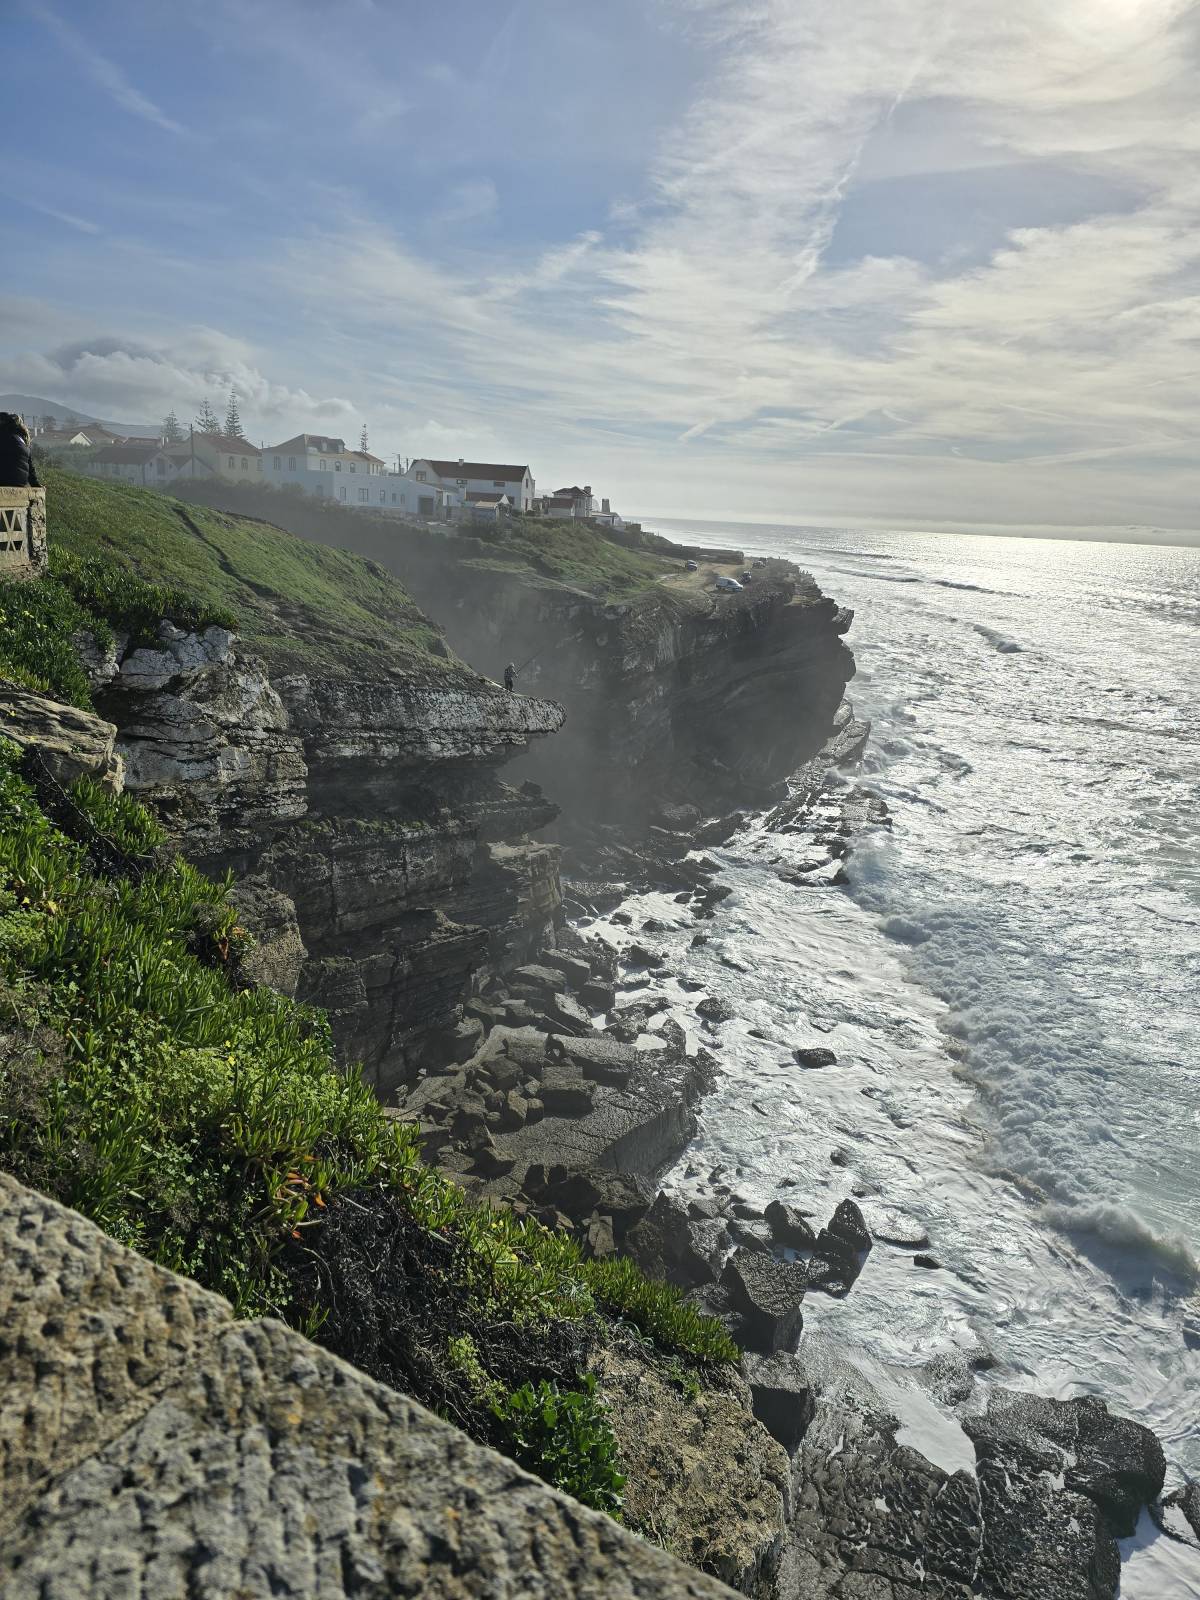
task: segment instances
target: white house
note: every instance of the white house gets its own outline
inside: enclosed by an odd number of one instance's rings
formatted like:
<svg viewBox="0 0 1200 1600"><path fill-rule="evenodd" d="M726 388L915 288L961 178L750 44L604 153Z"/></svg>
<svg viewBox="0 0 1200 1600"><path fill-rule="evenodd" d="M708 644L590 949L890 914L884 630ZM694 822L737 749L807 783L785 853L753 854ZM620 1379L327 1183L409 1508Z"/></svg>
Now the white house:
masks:
<svg viewBox="0 0 1200 1600"><path fill-rule="evenodd" d="M304 433L262 451L263 470L261 481L275 487L295 486L320 497L350 505L380 504L379 487L373 480L386 474L385 462L371 453L347 448L342 438Z"/></svg>
<svg viewBox="0 0 1200 1600"><path fill-rule="evenodd" d="M532 509L535 492L535 483L527 465L519 465L427 459L423 458L410 462L409 473L416 481L440 484L446 494L448 503L457 506L467 505L468 494L507 495L514 508L523 511Z"/></svg>

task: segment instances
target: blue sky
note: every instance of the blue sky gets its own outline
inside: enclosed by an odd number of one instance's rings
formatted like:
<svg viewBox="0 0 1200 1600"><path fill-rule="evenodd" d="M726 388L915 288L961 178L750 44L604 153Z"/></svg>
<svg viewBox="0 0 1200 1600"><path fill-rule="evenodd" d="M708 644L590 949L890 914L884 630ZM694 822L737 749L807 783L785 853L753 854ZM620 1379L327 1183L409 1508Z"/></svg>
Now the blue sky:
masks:
<svg viewBox="0 0 1200 1600"><path fill-rule="evenodd" d="M355 437L364 421L380 455L450 454L529 461L542 487L587 480L627 512L919 527L1196 528L1200 208L1195 114L1198 8L1172 0L858 0L853 8L799 0L442 0L211 0L199 8L147 0L7 0L6 102L23 150L0 181L9 218L0 320L0 389L41 394L107 417L154 422L172 406L184 420L237 385L248 434L269 443L304 428Z"/></svg>

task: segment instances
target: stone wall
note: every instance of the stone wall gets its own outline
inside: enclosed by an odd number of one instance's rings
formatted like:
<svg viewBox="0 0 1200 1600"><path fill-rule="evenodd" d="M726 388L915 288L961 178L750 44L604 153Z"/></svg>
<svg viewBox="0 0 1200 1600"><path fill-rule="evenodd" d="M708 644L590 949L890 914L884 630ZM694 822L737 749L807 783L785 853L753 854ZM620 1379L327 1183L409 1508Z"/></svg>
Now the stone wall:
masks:
<svg viewBox="0 0 1200 1600"><path fill-rule="evenodd" d="M0 1174L0 1457L6 1491L0 1513L0 1590L8 1600L263 1600L344 1600L345 1596L466 1600L726 1600L733 1593L552 1489L417 1405L368 1378L275 1321L236 1322L227 1303L122 1248L85 1219Z"/></svg>
<svg viewBox="0 0 1200 1600"><path fill-rule="evenodd" d="M0 487L0 578L24 577L41 575L47 567L46 509L45 490L37 488Z"/></svg>

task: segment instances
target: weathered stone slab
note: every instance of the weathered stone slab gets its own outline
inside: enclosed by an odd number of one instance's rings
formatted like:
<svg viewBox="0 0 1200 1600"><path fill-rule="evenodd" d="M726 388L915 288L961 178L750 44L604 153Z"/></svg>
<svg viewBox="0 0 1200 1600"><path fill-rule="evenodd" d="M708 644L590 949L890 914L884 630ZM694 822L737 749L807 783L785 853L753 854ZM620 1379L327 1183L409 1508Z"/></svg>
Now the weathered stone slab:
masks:
<svg viewBox="0 0 1200 1600"><path fill-rule="evenodd" d="M36 747L53 778L65 788L79 776L89 776L120 793L123 786L124 768L121 756L113 752L118 729L98 716L10 684L0 685L0 734L23 747Z"/></svg>
<svg viewBox="0 0 1200 1600"><path fill-rule="evenodd" d="M139 1417L195 1357L198 1349L232 1321L229 1305L123 1249L85 1219L0 1174L0 1395L0 1466L6 1491L0 1504L0 1528L20 1514L49 1475L72 1467Z"/></svg>
<svg viewBox="0 0 1200 1600"><path fill-rule="evenodd" d="M545 1485L401 1395L373 1381L277 1322L236 1323L227 1304L123 1249L85 1220L0 1175L0 1461L5 1471L7 1525L0 1543L0 1590L7 1600L289 1600L344 1600L345 1595L436 1600L728 1600L731 1591ZM763 1494L780 1492L764 1467Z"/></svg>

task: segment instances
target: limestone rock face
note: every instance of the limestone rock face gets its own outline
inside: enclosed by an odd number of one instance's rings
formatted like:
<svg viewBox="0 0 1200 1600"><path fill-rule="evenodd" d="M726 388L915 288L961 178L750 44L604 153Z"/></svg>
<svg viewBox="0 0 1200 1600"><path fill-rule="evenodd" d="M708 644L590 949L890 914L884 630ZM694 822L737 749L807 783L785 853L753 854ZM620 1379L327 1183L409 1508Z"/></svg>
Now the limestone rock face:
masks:
<svg viewBox="0 0 1200 1600"><path fill-rule="evenodd" d="M102 718L12 684L0 683L0 735L22 746L37 748L52 778L65 788L79 776L90 776L119 794L124 784L124 762L115 747L117 728Z"/></svg>
<svg viewBox="0 0 1200 1600"><path fill-rule="evenodd" d="M226 1303L124 1251L82 1218L0 1176L0 1363L6 1404L0 1412L0 1456L7 1483L0 1523L0 1589L8 1600L265 1600L343 1600L346 1595L462 1600L718 1600L731 1592L483 1448L406 1397L386 1389L276 1322L237 1323Z"/></svg>
<svg viewBox="0 0 1200 1600"><path fill-rule="evenodd" d="M307 806L305 788L307 772L301 741L289 728L286 712L260 661L242 654L228 630L211 626L202 635L188 634L164 622L155 648L135 648L120 661L118 672L97 696L97 704L120 728L118 747L126 762L126 787L150 801L160 818L193 855L205 856L246 846L265 829L304 815Z"/></svg>
<svg viewBox="0 0 1200 1600"><path fill-rule="evenodd" d="M786 1453L748 1413L748 1395L707 1389L694 1399L643 1363L606 1349L596 1367L629 1478L626 1488L626 1520L655 1534L667 1550L750 1596L769 1596L783 1543L789 1500L789 1477Z"/></svg>
<svg viewBox="0 0 1200 1600"><path fill-rule="evenodd" d="M483 963L519 959L549 937L562 914L557 848L527 838L558 813L533 783L515 789L499 781L494 768L563 722L561 706L505 692L466 673L386 671L371 680L291 675L273 684L264 666L221 627L191 635L163 622L155 646L87 656L97 698L116 724L129 787L148 803L197 865L255 883L245 914L259 942L245 964L246 975L328 1008L343 1058L360 1061L385 1100L413 1072L425 1040L455 1027L472 973Z"/></svg>

